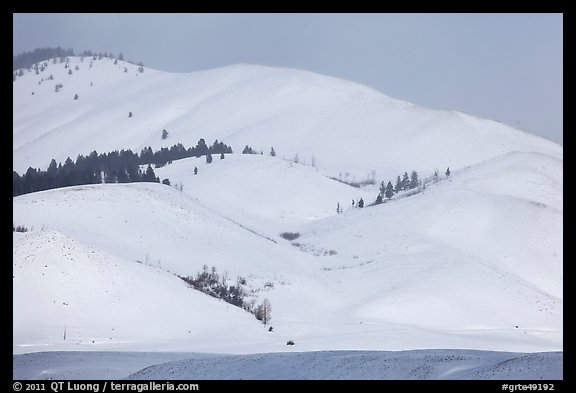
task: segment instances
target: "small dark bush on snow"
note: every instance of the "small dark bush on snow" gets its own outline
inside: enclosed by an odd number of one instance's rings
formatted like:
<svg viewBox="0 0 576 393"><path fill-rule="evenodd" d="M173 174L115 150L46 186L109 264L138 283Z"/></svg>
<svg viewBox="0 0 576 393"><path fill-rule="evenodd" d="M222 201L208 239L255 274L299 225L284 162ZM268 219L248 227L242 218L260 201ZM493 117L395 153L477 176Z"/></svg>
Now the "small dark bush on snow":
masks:
<svg viewBox="0 0 576 393"><path fill-rule="evenodd" d="M281 233L280 236L285 239L291 241L297 239L300 235L299 233L287 232L283 232L285 233Z"/></svg>
<svg viewBox="0 0 576 393"><path fill-rule="evenodd" d="M294 341L290 340L285 344L288 345L294 345Z"/></svg>

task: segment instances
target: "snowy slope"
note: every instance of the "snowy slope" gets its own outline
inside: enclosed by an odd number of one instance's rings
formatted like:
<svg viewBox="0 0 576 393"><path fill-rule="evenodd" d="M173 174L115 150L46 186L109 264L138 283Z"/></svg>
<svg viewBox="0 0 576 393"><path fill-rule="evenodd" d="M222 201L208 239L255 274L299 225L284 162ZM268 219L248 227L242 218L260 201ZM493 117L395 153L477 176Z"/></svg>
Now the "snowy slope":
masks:
<svg viewBox="0 0 576 393"><path fill-rule="evenodd" d="M295 339L299 350L368 349L467 348L518 351L561 350L563 313L562 240L562 161L539 154L513 153L454 172L451 178L429 185L424 193L363 209L348 209L344 214L328 216L326 194L341 199L359 191L324 178L310 168L300 168L277 158L258 156L228 157L200 167L199 175L192 175L198 159L181 160L158 170L183 186L183 191L159 184L96 185L64 188L14 197L14 223L55 230L131 263L138 261L181 275L195 274L206 264L227 272L232 281L238 274L247 278L258 300L271 299L275 331L264 341L240 345L235 340L208 344L227 352L241 353L287 351L286 340ZM302 234L293 244L278 236L282 227ZM308 198L296 197L303 190L311 190ZM182 349L196 349L183 342ZM517 187L502 186L514 181ZM295 213L286 219L287 210Z"/></svg>
<svg viewBox="0 0 576 393"><path fill-rule="evenodd" d="M562 147L542 138L493 121L481 119L456 112L430 110L390 98L375 90L347 81L299 70L243 64L187 74L172 74L146 68L144 73L138 73L134 65L119 63L115 66L112 59L95 60L71 58L69 69L63 63L51 64L40 75L28 71L13 83L13 169L22 174L30 166L45 169L53 157L59 162L93 151L104 152L129 148L136 152L147 146L157 149L180 142L187 146L194 146L200 137L210 143L217 139L233 147L238 154L246 144L268 153L273 145L279 157L293 158L297 153L301 161L311 165L313 156L317 167L333 176L349 174L349 180L366 178L373 169L379 177L390 179L412 168L429 175L435 168L464 167L510 151L534 151L562 158ZM171 135L163 142L160 137L162 129L167 129ZM65 86L57 93L53 90L57 82ZM54 80L45 80L52 73Z"/></svg>
<svg viewBox="0 0 576 393"><path fill-rule="evenodd" d="M155 171L183 189L152 183L86 185L39 192L13 197L13 223L33 229L29 233L13 235L14 298L14 354L46 350L177 351L243 354L335 350L476 349L518 352L559 351L563 346L563 146L505 125L454 112L428 110L389 97L361 85L304 71L249 65L239 65L186 74L171 74L149 69L139 74L135 66L103 60L71 58L72 76L62 64L51 64L42 74L26 73L13 83L13 169L21 173L31 166L45 169L52 158L62 162L69 156L130 148L138 152L145 146L195 145L199 138L223 140L239 154L246 143L265 155L230 154L207 165L203 157L178 160ZM272 302L272 333L248 313L188 288L176 275L194 275L206 265L233 280L242 275L255 303L267 298ZM352 181L374 176L379 184L415 168L422 177L450 166L453 176L428 185L424 192L364 209L351 208L350 202L362 198L368 205L377 197L377 185L358 189L327 178L331 176ZM499 364L489 361L481 373L515 378ZM153 359L132 359L124 370L136 371L136 365L157 364ZM301 234L294 242L281 238L282 231ZM164 127L171 133L165 141L159 138ZM536 357L519 361L538 365ZM548 361L544 358L541 372L547 372ZM277 157L266 155L273 145ZM295 340L296 347L285 346L287 340ZM300 164L289 162L298 153ZM345 213L335 214L338 202ZM65 86L55 93L56 82ZM304 358L295 363L306 368Z"/></svg>
<svg viewBox="0 0 576 393"><path fill-rule="evenodd" d="M525 153L504 156L460 172L414 196L356 212L354 216L346 214L310 224L299 241L305 247L336 250L337 255L323 262L322 267L334 281L342 281L339 290L347 292L356 304L353 314L359 319L390 320L407 325L422 324L435 329L441 326L447 329L466 328L468 334L493 335L498 329L502 334L531 335L536 340L562 341L563 244L562 183L562 161ZM516 186L514 190L500 185L507 180ZM363 285L362 297L356 295L359 285ZM541 203L545 198L550 205ZM546 197L549 192L555 197Z"/></svg>
<svg viewBox="0 0 576 393"><path fill-rule="evenodd" d="M114 380L123 378L146 367L170 361L190 358L192 354L184 352L169 352L89 351L52 351L48 352L33 352L13 356L13 379L18 380L22 379L45 380L71 380L78 379L89 380L93 379L97 380L102 379ZM199 358L202 354L194 354ZM208 357L217 355L204 355Z"/></svg>
<svg viewBox="0 0 576 393"><path fill-rule="evenodd" d="M217 212L249 225L259 227L271 236L288 231L301 224L335 215L338 202L343 210L350 204L352 199L374 200L378 192L374 187L361 189L327 178L314 168L268 156L231 154L225 155L225 159L215 158L212 164L206 164L204 157L179 160L156 170L157 177L172 179L173 183L183 186L183 192L199 200L203 204ZM193 174L193 167L199 168L198 176Z"/></svg>
<svg viewBox="0 0 576 393"><path fill-rule="evenodd" d="M118 379L122 378L143 380L230 379L297 379L301 380L312 379L447 379L563 380L563 353L554 352L531 354L462 350L419 350L390 352L370 351L343 351L305 352L230 356L190 353L104 352L50 352L15 355L13 365L14 379Z"/></svg>
<svg viewBox="0 0 576 393"><path fill-rule="evenodd" d="M58 232L47 230L14 235L13 280L13 327L14 353L25 352L30 349L60 350L154 349L160 344L177 351L183 341L199 350L207 350L206 342L210 342L210 349L217 349L218 337L227 337L230 341L244 344L269 339L255 319L244 311L188 288L180 279L159 269L119 258L78 242Z"/></svg>
<svg viewBox="0 0 576 393"><path fill-rule="evenodd" d="M365 351L302 352L296 353L225 356L182 360L178 360L148 367L131 375L126 379L161 379L168 375L174 379L260 379L285 380L332 379L389 380L393 379L410 380L450 379L455 380L482 379L528 380L543 379L563 379L563 353L552 353L524 354L504 352L454 350L420 350L391 352Z"/></svg>

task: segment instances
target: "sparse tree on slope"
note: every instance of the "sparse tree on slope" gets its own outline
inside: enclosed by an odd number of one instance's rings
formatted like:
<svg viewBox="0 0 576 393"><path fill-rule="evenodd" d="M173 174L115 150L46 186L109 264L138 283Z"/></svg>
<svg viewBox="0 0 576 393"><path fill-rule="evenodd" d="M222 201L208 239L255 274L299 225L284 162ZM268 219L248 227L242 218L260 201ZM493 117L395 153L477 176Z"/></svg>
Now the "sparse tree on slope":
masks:
<svg viewBox="0 0 576 393"><path fill-rule="evenodd" d="M358 208L363 208L364 206L364 202L362 198L360 198L360 200L358 202Z"/></svg>
<svg viewBox="0 0 576 393"><path fill-rule="evenodd" d="M402 179L402 190L408 189L409 187L410 182L409 177L407 173L408 172L405 172Z"/></svg>
<svg viewBox="0 0 576 393"><path fill-rule="evenodd" d="M386 187L386 189L385 194L386 198L391 199L394 194L394 190L391 182L389 181Z"/></svg>
<svg viewBox="0 0 576 393"><path fill-rule="evenodd" d="M168 137L169 134L167 130L165 129L164 128L161 135L161 139L164 140Z"/></svg>
<svg viewBox="0 0 576 393"><path fill-rule="evenodd" d="M412 189L418 187L419 183L419 180L417 172L414 169L411 173L410 185L410 189Z"/></svg>
<svg viewBox="0 0 576 393"><path fill-rule="evenodd" d="M396 193L400 192L402 189L402 182L400 176L397 177L396 185L394 191Z"/></svg>
<svg viewBox="0 0 576 393"><path fill-rule="evenodd" d="M258 320L262 321L264 325L268 325L267 324L271 319L271 314L272 308L270 303L268 299L264 299L263 303L257 307L257 308L255 312L255 316Z"/></svg>
<svg viewBox="0 0 576 393"><path fill-rule="evenodd" d="M445 173L447 177L449 177L451 173L449 167L448 167Z"/></svg>
<svg viewBox="0 0 576 393"><path fill-rule="evenodd" d="M385 181L382 181L379 189L379 195L384 195L386 190L386 186L384 182Z"/></svg>

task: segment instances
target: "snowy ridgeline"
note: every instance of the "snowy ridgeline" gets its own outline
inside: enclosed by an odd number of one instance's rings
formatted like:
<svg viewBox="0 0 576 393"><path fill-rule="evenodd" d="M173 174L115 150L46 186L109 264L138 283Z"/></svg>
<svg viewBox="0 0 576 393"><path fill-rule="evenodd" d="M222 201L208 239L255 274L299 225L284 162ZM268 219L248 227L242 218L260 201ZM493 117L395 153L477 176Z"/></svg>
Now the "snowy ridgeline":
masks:
<svg viewBox="0 0 576 393"><path fill-rule="evenodd" d="M127 352L43 352L13 356L13 379L119 379L123 378L141 380L227 379L231 380L248 379L358 379L419 380L424 379L477 380L493 379L512 380L563 380L563 352L522 353L464 350L416 350L412 351L333 351L228 355L185 353Z"/></svg>
<svg viewBox="0 0 576 393"><path fill-rule="evenodd" d="M352 82L300 70L242 64L192 73L167 73L147 68L142 74L136 65L105 58L94 61L71 56L68 63L50 63L38 73L26 72L13 83L13 170L21 174L32 168L46 168L52 158L61 163L94 150L100 153L123 149L138 152L149 146L155 151L178 143L193 147L200 138L223 141L238 153L247 145L257 151L269 152L273 145L278 157L297 158L301 164L308 164L351 182L361 181L371 170L387 181L408 169L416 169L423 177L433 173L434 168L461 168L511 151L538 152L561 158L563 147L545 139L490 120L477 118L456 112L431 110L393 99L372 89Z"/></svg>

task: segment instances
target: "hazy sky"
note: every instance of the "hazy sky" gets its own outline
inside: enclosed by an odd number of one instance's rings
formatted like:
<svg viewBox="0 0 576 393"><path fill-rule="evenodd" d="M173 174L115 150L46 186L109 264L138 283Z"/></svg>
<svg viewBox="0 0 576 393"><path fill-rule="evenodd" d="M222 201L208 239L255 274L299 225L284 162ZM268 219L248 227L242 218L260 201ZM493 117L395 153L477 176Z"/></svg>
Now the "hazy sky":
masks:
<svg viewBox="0 0 576 393"><path fill-rule="evenodd" d="M452 109L495 120L542 135L563 144L563 14L13 14L13 54L45 46L72 48L78 53L86 49L96 52L123 53L126 59L144 62L145 66L172 72L193 71L243 62L293 67L352 80L372 87L390 96L431 108Z"/></svg>

